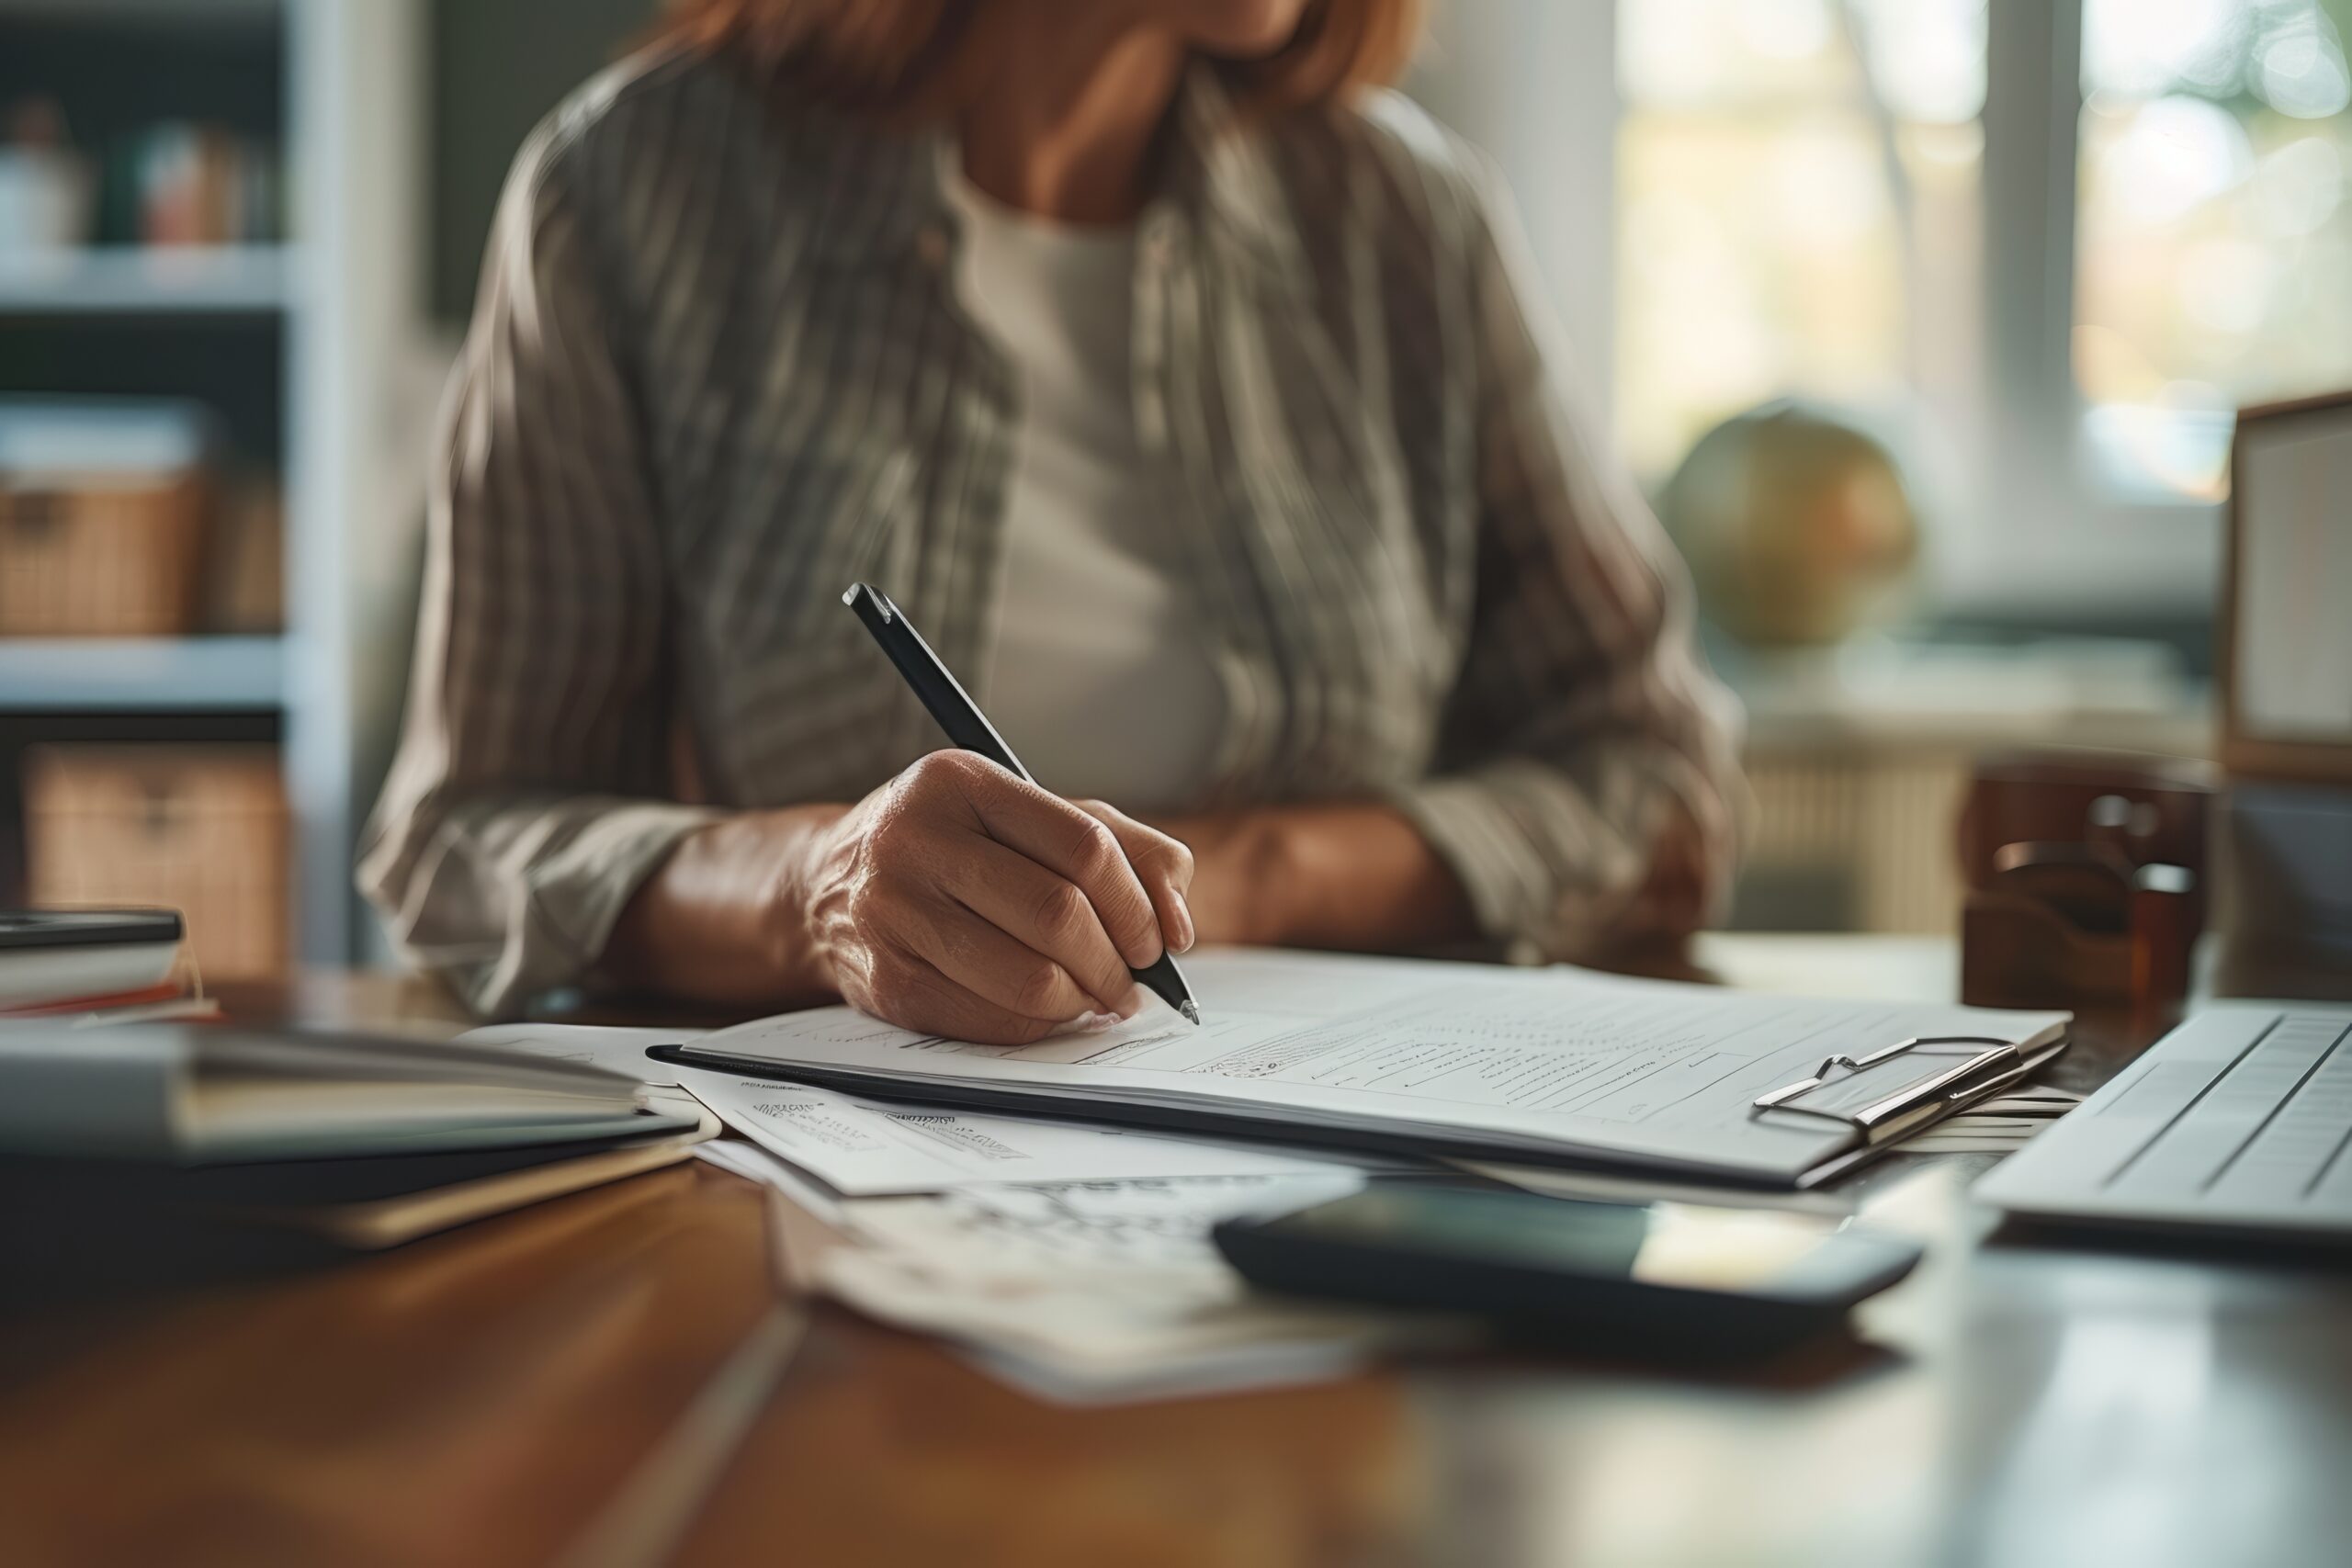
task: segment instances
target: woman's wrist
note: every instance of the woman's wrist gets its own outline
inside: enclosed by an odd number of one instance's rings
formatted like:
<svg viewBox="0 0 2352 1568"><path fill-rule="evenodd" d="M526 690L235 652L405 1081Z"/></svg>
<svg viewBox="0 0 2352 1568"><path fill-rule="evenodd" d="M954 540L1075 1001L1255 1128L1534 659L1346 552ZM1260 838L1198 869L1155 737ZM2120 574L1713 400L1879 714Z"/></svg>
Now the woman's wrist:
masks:
<svg viewBox="0 0 2352 1568"><path fill-rule="evenodd" d="M1440 945L1475 933L1475 921L1463 886L1410 822L1385 805L1336 804L1268 807L1166 824L1167 829L1192 845L1198 866L1189 900L1204 942L1382 951Z"/></svg>
<svg viewBox="0 0 2352 1568"><path fill-rule="evenodd" d="M603 968L624 985L722 1004L785 1005L820 1000L837 992L822 943L815 939L810 906L813 872L828 832L850 808L837 805L816 805L727 817L686 834L627 905L605 949Z"/></svg>
<svg viewBox="0 0 2352 1568"><path fill-rule="evenodd" d="M789 819L770 824L763 838L771 860L762 878L761 917L768 945L770 966L794 995L803 997L837 995L840 989L829 946L823 940L819 907L821 870L832 850L833 831L853 808L828 805L777 814Z"/></svg>
<svg viewBox="0 0 2352 1568"><path fill-rule="evenodd" d="M1283 941L1282 911L1278 907L1283 879L1277 868L1282 852L1283 825L1273 812L1247 810L1153 821L1153 826L1187 844L1194 858L1194 874L1186 897L1197 942L1217 945L1282 945Z"/></svg>

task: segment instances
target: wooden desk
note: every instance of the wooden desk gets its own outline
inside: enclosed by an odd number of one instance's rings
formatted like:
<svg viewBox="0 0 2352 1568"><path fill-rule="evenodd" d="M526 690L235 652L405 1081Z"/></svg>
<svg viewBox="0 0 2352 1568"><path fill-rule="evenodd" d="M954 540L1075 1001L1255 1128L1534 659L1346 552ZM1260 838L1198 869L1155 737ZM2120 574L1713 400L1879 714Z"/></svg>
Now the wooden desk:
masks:
<svg viewBox="0 0 2352 1568"><path fill-rule="evenodd" d="M1962 1157L1871 1183L1875 1216L1938 1239L1931 1265L1867 1312L1870 1351L1730 1380L1572 1361L1413 1368L1305 1391L1086 1413L1045 1409L926 1345L827 1309L726 1461L675 1562L849 1564L1735 1563L2233 1564L2340 1562L2352 1517L2352 1275L2339 1269L1991 1243L1961 1190L1984 1161ZM558 1556L712 1386L766 1311L768 1229L755 1188L694 1166L541 1206L333 1272L0 1328L0 1559L28 1563L526 1563ZM1951 951L1933 942L1724 938L1709 956L1743 982L1871 993L1951 985ZM438 1010L424 992L320 978L288 999L314 1014L397 1013L421 1027ZM2124 1047L2094 1038L2076 1067L2111 1072Z"/></svg>

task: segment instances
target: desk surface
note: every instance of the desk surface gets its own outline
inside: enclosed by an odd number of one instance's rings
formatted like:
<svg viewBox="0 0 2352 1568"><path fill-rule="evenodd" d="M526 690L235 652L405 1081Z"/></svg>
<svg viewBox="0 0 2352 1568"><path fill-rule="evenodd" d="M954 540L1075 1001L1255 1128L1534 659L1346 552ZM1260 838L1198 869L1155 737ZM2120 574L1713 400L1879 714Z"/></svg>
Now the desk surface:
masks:
<svg viewBox="0 0 2352 1568"><path fill-rule="evenodd" d="M501 1218L323 1274L0 1325L0 1512L11 1562L530 1563L577 1549L597 1511L659 1454L675 1458L717 1390L755 1397L748 1435L706 1472L716 1478L673 1561L880 1564L1730 1563L2238 1564L2339 1561L2352 1515L2352 1270L2070 1249L1994 1237L1962 1190L1986 1161L1964 1156L1873 1181L1874 1215L1942 1242L1924 1271L1867 1309L1863 1349L1746 1378L1692 1377L1576 1360L1414 1367L1302 1391L1090 1412L1051 1410L1003 1390L933 1347L826 1308L778 1381L729 1380L768 1309L768 1220L757 1189L701 1165L665 1171ZM1708 957L1743 983L1866 994L1951 989L1950 948L1909 940L1718 939ZM447 1010L414 986L324 976L246 1005L431 1026ZM2074 1069L2093 1078L2113 1069L2129 1047L2094 1030Z"/></svg>

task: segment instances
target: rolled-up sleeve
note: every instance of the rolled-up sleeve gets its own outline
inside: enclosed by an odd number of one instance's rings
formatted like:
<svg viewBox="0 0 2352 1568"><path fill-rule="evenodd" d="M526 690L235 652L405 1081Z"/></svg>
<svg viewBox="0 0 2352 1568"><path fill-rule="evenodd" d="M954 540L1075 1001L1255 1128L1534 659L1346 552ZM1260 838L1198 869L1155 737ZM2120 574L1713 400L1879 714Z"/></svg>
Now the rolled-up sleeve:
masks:
<svg viewBox="0 0 2352 1568"><path fill-rule="evenodd" d="M1691 924L1720 911L1729 887L1746 796L1736 763L1737 707L1696 653L1689 577L1632 485L1573 416L1549 349L1559 334L1537 328L1515 279L1529 275L1505 202L1486 194L1475 201L1470 274L1476 297L1479 536L1473 627L1459 680L1447 708L1436 773L1396 800L1462 880L1487 936L1553 957L1590 950L1632 925ZM1659 900L1659 871L1668 860L1697 874L1690 895Z"/></svg>
<svg viewBox="0 0 2352 1568"><path fill-rule="evenodd" d="M707 813L663 798L670 776L667 596L639 412L614 336L612 299L597 278L591 239L569 189L562 136L544 130L518 159L495 223L481 299L443 417L410 705L401 746L362 852L358 879L405 958L443 976L481 1013L509 1013L537 993L577 980L596 961L622 908L648 874Z"/></svg>

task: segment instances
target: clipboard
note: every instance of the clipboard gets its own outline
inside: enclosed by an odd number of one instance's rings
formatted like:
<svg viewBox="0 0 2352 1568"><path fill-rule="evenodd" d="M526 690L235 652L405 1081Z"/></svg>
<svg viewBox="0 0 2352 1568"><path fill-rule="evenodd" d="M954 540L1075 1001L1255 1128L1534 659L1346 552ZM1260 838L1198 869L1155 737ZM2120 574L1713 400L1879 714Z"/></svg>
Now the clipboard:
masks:
<svg viewBox="0 0 2352 1568"><path fill-rule="evenodd" d="M1991 1036L1914 1036L1859 1057L1840 1053L1827 1056L1812 1075L1758 1096L1750 1105L1751 1117L1775 1113L1832 1120L1852 1130L1860 1142L1855 1148L1813 1168L1798 1183L1806 1188L1822 1185L1894 1148L1904 1139L1996 1096L2028 1077L2065 1048L2066 1036L2033 1049ZM1890 1091L1859 1090L1856 1080L1895 1058L1912 1056L1950 1063ZM1860 1104L1806 1103L1810 1097L1834 1098L1841 1092L1869 1094Z"/></svg>
<svg viewBox="0 0 2352 1568"><path fill-rule="evenodd" d="M1814 1074L1755 1097L1749 1116L1824 1117L1849 1128L1857 1141L1786 1181L1685 1160L1620 1152L1535 1151L1473 1137L1359 1127L1341 1130L1291 1119L1275 1107L1260 1113L1243 1104L1212 1111L1112 1099L1083 1102L1005 1084L895 1081L880 1075L672 1045L648 1048L650 1060L779 1082L804 1084L879 1100L1054 1120L1130 1126L1184 1135L1430 1159L1497 1160L1590 1171L1645 1174L1736 1187L1800 1191L1820 1186L1894 1148L1902 1138L2002 1092L2054 1058L2069 1042L2064 1036L2030 1047L1988 1036L1910 1037L1860 1056L1832 1055ZM1917 1055L1935 1062L1930 1071L1893 1087L1862 1081L1898 1058Z"/></svg>

